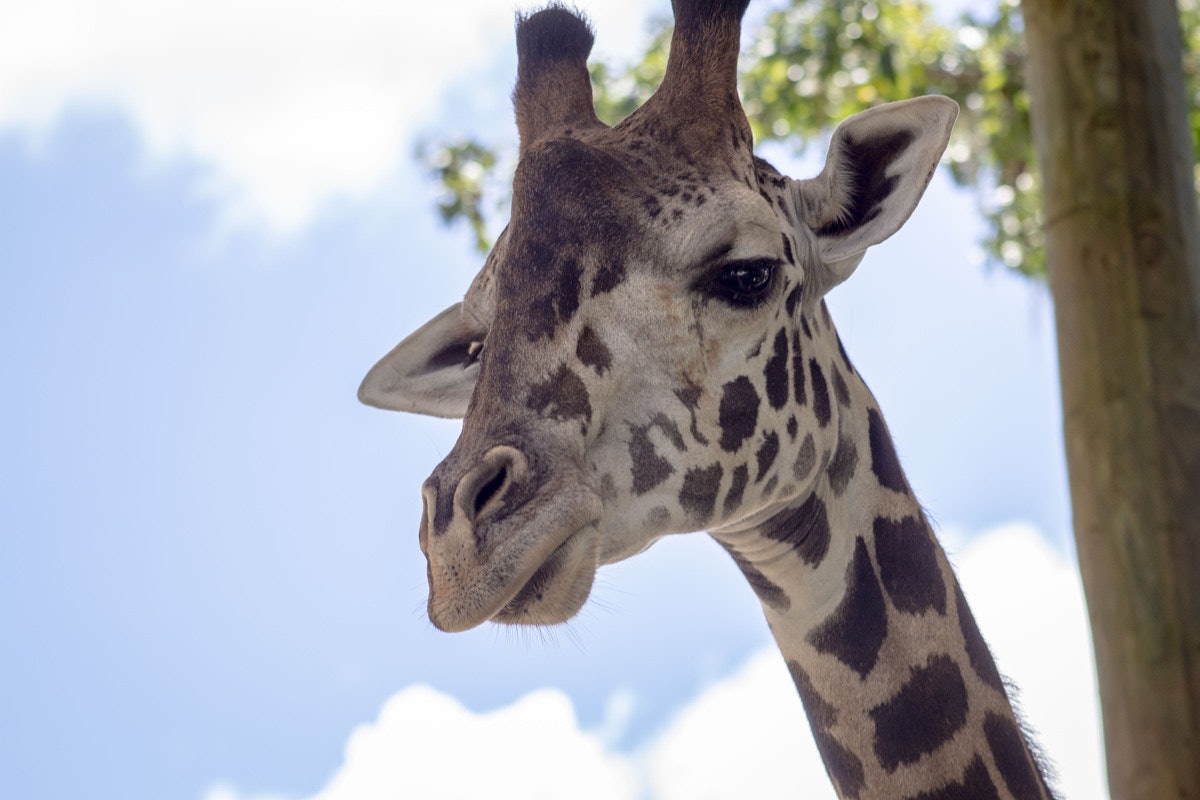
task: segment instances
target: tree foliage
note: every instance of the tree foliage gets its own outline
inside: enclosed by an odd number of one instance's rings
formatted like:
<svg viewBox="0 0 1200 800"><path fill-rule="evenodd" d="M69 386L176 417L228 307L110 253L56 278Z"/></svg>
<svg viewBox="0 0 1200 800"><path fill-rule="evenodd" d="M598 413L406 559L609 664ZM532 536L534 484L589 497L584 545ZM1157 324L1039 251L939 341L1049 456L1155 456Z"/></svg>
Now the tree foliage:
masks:
<svg viewBox="0 0 1200 800"><path fill-rule="evenodd" d="M749 32L741 61L741 85L745 108L757 142L780 141L800 153L812 142L822 140L840 120L875 104L934 93L957 100L962 111L944 163L955 183L973 190L987 227L982 244L991 261L1043 280L1046 273L1040 184L1035 166L1026 87L1023 27L1017 0L999 0L992 15L965 14L949 25L940 21L929 3L882 0L782 0L769 8L763 24ZM488 249L488 217L502 211L507 201L507 181L516 158L511 145L462 139L424 147L419 156L440 187L439 210L447 224L461 220L470 226L480 250ZM670 20L653 22L647 54L635 64L592 63L591 70L598 117L613 125L645 101L660 83L670 43ZM1200 147L1200 0L1178 0L1182 26L1193 136Z"/></svg>

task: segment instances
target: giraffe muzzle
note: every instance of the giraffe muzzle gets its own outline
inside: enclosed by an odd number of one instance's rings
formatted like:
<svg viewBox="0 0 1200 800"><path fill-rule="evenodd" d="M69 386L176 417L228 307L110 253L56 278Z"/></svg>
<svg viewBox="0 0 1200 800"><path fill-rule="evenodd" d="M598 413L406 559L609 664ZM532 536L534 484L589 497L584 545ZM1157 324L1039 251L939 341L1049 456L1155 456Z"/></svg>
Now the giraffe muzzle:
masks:
<svg viewBox="0 0 1200 800"><path fill-rule="evenodd" d="M503 445L488 449L455 481L446 481L446 476L454 474L459 453L452 453L422 487L424 507L420 528L420 546L426 557L429 586L428 614L433 625L444 631L465 631L488 620L518 624L551 624L567 620L586 602L598 562L597 524L603 507L597 494L586 485L579 470L571 466L539 471L532 470L527 456L515 447Z"/></svg>

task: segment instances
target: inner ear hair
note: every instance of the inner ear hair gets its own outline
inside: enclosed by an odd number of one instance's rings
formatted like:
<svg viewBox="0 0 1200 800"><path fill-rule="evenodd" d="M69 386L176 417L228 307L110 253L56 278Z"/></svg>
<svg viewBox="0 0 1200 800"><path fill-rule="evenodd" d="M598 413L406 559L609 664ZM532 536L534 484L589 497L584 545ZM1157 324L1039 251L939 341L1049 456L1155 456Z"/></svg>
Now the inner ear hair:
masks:
<svg viewBox="0 0 1200 800"><path fill-rule="evenodd" d="M813 230L820 236L836 236L861 226L880 214L883 202L892 194L900 180L899 175L888 175L889 167L904 154L916 138L915 132L907 128L898 128L860 139L845 134L836 152L838 181L831 189L823 219Z"/></svg>
<svg viewBox="0 0 1200 800"><path fill-rule="evenodd" d="M893 192L900 180L899 175L888 175L888 168L900 158L917 138L913 130L906 128L897 129L858 139L846 133L834 140L825 169L817 177L799 182L801 205L809 227L819 236L838 236L869 222L879 215L882 204Z"/></svg>

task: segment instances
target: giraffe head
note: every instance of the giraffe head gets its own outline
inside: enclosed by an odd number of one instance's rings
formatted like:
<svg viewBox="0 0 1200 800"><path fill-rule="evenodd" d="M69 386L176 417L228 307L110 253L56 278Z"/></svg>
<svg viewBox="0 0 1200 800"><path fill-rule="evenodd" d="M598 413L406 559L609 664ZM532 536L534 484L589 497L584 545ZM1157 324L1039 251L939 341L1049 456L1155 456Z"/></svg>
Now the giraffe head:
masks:
<svg viewBox="0 0 1200 800"><path fill-rule="evenodd" d="M848 277L869 247L893 234L913 211L946 145L957 107L946 98L928 97L874 108L848 119L834 132L825 168L815 179L792 181L753 156L749 126L737 96L736 73L740 21L749 0L674 0L675 26L665 78L653 97L620 124L608 128L594 114L586 60L593 38L585 21L557 6L517 20L518 76L514 99L520 142L510 221L463 299L405 339L369 372L358 394L369 405L465 420L455 447L424 483L420 543L428 563L430 620L442 630L463 630L485 621L550 624L567 620L586 602L597 567L635 554L663 535L754 521L811 492L837 444L838 398L846 389L837 365L850 369L822 301L824 293Z"/></svg>

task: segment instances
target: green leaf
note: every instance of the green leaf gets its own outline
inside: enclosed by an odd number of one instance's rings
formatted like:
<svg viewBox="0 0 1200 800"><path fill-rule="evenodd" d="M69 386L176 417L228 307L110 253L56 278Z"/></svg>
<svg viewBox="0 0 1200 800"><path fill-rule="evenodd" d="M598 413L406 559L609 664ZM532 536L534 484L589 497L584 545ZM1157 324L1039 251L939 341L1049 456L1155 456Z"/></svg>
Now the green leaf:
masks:
<svg viewBox="0 0 1200 800"><path fill-rule="evenodd" d="M955 98L962 110L944 163L953 182L972 190L987 228L981 243L991 263L1043 280L1046 274L1040 182L1036 172L1024 71L1023 25L1015 0L999 0L992 15L977 17L969 14L948 25L939 21L928 2L891 2L883 0L790 0L767 12L765 25L750 34L740 62L742 95L756 141L785 141L798 153L814 140L821 141L838 121L871 105L931 93ZM515 164L515 155L495 144L459 139L420 148L419 156L438 188L438 209L446 224L467 223L481 252L490 248L487 222L492 213L506 215L508 175L496 175L497 164ZM598 117L613 125L648 99L661 80L670 43L670 20L653 22L646 54L637 64L594 63L590 67ZM1200 149L1200 0L1179 0L1191 121L1196 146Z"/></svg>

